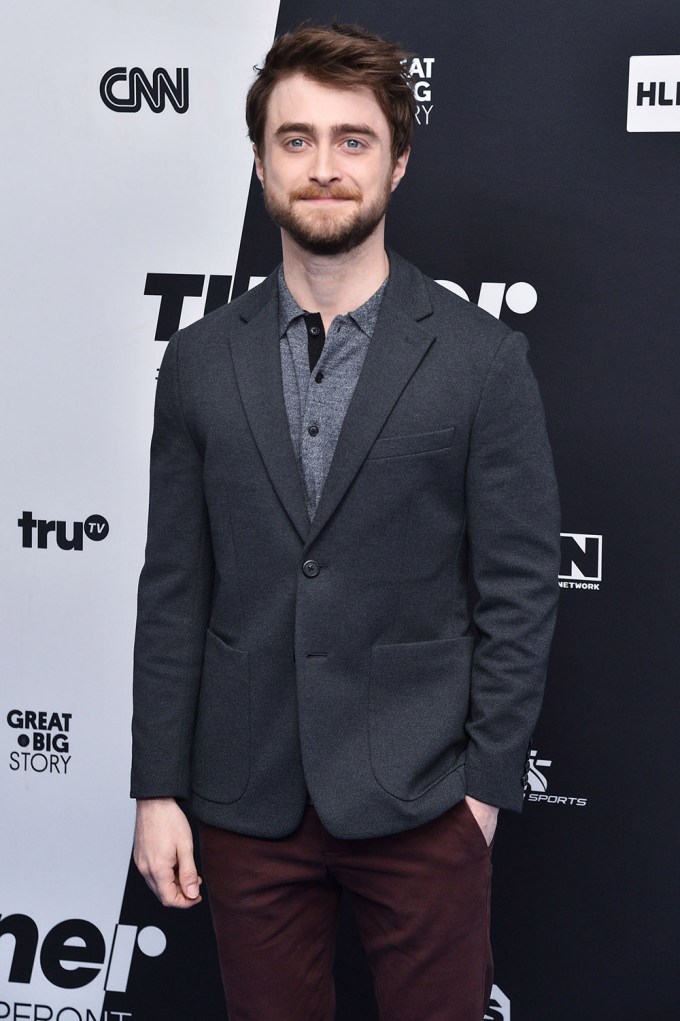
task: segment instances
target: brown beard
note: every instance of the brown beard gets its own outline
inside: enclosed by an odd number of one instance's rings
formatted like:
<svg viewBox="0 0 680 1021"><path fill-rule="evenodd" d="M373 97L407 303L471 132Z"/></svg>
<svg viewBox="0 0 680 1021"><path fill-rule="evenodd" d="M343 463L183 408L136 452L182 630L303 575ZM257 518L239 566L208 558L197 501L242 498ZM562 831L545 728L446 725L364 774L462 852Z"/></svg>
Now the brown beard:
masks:
<svg viewBox="0 0 680 1021"><path fill-rule="evenodd" d="M295 190L282 202L269 195L265 179L264 194L265 206L271 218L279 227L287 232L300 247L316 255L336 255L348 252L363 242L373 233L385 214L391 195L391 173L380 196L369 206L365 207L359 191L338 186L325 188L311 185ZM347 199L356 202L356 208L349 218L337 220L334 214L328 215L323 209L317 210L317 215L308 221L299 216L294 207L296 201L318 197L326 197Z"/></svg>

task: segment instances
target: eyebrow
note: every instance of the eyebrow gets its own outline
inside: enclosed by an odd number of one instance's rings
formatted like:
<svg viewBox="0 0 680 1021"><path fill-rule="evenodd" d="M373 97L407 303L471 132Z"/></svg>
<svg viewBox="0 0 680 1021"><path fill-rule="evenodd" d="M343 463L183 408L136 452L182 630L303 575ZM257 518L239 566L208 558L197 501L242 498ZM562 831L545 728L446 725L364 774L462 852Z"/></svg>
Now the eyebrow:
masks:
<svg viewBox="0 0 680 1021"><path fill-rule="evenodd" d="M378 140L378 135L368 124L358 124L342 123L340 124L331 125L330 132L333 136L342 134L359 135L365 136L374 140ZM317 130L314 125L308 123L298 122L285 122L278 127L274 134L275 137L280 137L286 134L296 133L303 134L307 134L313 137L317 137Z"/></svg>

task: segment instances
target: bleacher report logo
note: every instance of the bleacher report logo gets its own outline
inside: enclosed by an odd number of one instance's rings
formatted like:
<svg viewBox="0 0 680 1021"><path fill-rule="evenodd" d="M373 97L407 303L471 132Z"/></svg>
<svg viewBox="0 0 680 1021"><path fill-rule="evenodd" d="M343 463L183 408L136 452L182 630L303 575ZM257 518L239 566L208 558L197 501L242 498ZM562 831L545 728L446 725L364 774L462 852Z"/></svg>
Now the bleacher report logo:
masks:
<svg viewBox="0 0 680 1021"><path fill-rule="evenodd" d="M27 772L66 775L71 761L70 747L72 714L68 712L25 709L14 708L7 713L6 722L12 733L13 741L18 747L10 751L9 760L9 769L14 772Z"/></svg>
<svg viewBox="0 0 680 1021"><path fill-rule="evenodd" d="M602 577L602 558L603 536L598 534L576 533L561 533L561 561L559 575L560 588L588 590L599 590Z"/></svg>
<svg viewBox="0 0 680 1021"><path fill-rule="evenodd" d="M537 750L531 750L528 757L527 784L525 791L525 799L530 802L575 807L584 807L587 803L587 798L569 795L548 793L548 779L545 771L552 766L552 760L537 757Z"/></svg>
<svg viewBox="0 0 680 1021"><path fill-rule="evenodd" d="M103 541L109 534L109 524L103 516L96 514L89 515L83 522L77 521L70 524L62 520L35 519L31 511L25 511L17 521L22 533L22 547L44 549L53 544L65 551L75 550L82 551L84 547L84 537L94 542Z"/></svg>
<svg viewBox="0 0 680 1021"><path fill-rule="evenodd" d="M631 56L629 66L628 105L627 132L680 132L680 55Z"/></svg>
<svg viewBox="0 0 680 1021"><path fill-rule="evenodd" d="M482 1021L511 1021L510 1001L498 986L493 985L489 1005Z"/></svg>
<svg viewBox="0 0 680 1021"><path fill-rule="evenodd" d="M140 67L127 68L122 66L109 69L103 76L100 83L100 97L108 108L116 112L140 112L143 100L153 113L163 113L167 100L177 113L186 113L189 106L189 75L188 68L177 68L174 81L167 69L157 68L153 71L150 79Z"/></svg>

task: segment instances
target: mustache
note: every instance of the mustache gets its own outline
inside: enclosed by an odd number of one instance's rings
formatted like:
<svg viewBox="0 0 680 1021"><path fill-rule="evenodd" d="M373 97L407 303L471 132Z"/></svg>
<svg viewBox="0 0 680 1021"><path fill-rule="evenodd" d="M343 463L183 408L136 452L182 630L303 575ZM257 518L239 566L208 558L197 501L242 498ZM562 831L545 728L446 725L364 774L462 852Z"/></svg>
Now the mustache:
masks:
<svg viewBox="0 0 680 1021"><path fill-rule="evenodd" d="M361 200L361 193L356 190L341 186L337 186L321 187L312 185L308 185L294 190L290 193L289 198L291 202L301 200L324 198L359 201Z"/></svg>

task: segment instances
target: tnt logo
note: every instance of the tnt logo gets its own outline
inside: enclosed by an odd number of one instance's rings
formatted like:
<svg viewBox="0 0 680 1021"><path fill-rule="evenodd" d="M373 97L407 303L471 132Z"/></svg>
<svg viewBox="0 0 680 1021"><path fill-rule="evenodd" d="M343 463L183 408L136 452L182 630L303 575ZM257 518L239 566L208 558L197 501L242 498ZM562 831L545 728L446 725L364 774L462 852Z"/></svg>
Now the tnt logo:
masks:
<svg viewBox="0 0 680 1021"><path fill-rule="evenodd" d="M511 1021L510 1001L506 995L495 985L493 985L489 1005L482 1021Z"/></svg>
<svg viewBox="0 0 680 1021"><path fill-rule="evenodd" d="M551 766L553 760L541 760L537 759L537 752L533 749L529 754L529 766L527 776L527 783L528 787L531 791L546 792L548 784L546 777L537 767L547 768Z"/></svg>
<svg viewBox="0 0 680 1021"><path fill-rule="evenodd" d="M599 590L599 584L602 579L602 556L603 536L596 534L570 533L561 533L561 562L559 575L560 587L582 589Z"/></svg>
<svg viewBox="0 0 680 1021"><path fill-rule="evenodd" d="M22 547L27 548L33 548L34 533L36 537L36 547L40 549L47 548L49 535L54 533L57 546L63 550L75 550L82 551L84 546L83 539L85 535L89 540L97 542L106 538L109 532L109 524L105 518L97 514L91 515L83 522L74 522L70 527L70 536L66 521L35 519L30 511L24 511L22 517L18 519L18 525L22 532Z"/></svg>
<svg viewBox="0 0 680 1021"><path fill-rule="evenodd" d="M114 67L104 74L100 83L100 97L108 108L116 112L137 112L141 110L143 99L154 114L164 111L167 99L178 114L187 112L189 105L189 76L188 68L177 68L174 82L167 70L163 68L157 68L153 71L151 82L140 67L132 67L129 71L124 67ZM120 83L125 83L126 87L120 88Z"/></svg>
<svg viewBox="0 0 680 1021"><path fill-rule="evenodd" d="M569 795L547 793L548 781L542 770L552 766L552 760L538 759L536 750L530 750L528 758L527 783L525 789L525 797L527 801L546 805L568 807L586 807L588 798Z"/></svg>

